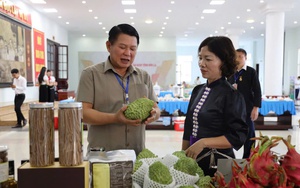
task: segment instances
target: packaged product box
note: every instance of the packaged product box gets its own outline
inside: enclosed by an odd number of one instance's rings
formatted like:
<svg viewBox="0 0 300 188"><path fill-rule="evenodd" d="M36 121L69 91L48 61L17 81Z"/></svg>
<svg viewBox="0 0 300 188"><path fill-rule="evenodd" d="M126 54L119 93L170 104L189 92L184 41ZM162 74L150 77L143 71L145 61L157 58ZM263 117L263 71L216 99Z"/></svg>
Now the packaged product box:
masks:
<svg viewBox="0 0 300 188"><path fill-rule="evenodd" d="M84 161L81 165L75 166L60 166L58 161L53 163L55 164L50 166L44 167L32 167L29 162L26 162L18 168L18 188L65 188L69 187L76 188L89 188L89 161Z"/></svg>
<svg viewBox="0 0 300 188"><path fill-rule="evenodd" d="M90 162L90 166L91 188L132 188L132 179L133 165L135 161L136 157L134 150L115 150L111 151L106 151L108 152L100 151L91 151L87 156L87 158Z"/></svg>

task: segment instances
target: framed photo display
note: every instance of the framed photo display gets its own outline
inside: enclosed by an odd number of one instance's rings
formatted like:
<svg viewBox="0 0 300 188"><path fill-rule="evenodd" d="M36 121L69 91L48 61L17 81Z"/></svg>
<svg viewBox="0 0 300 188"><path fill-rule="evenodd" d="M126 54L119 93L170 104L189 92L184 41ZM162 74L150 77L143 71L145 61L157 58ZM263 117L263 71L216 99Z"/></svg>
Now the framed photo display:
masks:
<svg viewBox="0 0 300 188"><path fill-rule="evenodd" d="M11 18L0 13L0 88L9 87L12 82L11 69L15 68L19 69L21 75L27 79L27 86L33 86L32 65L31 32L31 28L18 22Z"/></svg>

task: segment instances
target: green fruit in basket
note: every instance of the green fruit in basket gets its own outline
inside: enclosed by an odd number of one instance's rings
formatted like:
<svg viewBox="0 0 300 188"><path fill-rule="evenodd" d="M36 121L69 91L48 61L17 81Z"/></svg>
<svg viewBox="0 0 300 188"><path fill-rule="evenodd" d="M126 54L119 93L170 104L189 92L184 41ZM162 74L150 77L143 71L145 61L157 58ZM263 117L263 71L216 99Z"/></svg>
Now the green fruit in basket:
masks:
<svg viewBox="0 0 300 188"><path fill-rule="evenodd" d="M187 158L179 158L177 162L174 165L174 169L178 170L179 171L183 172L187 174L195 176L198 168L199 167L196 161L193 159L189 157L185 157Z"/></svg>
<svg viewBox="0 0 300 188"><path fill-rule="evenodd" d="M170 172L167 166L166 166L162 163L159 161L157 161L155 162L149 166L149 178L154 181L160 184L166 185L171 184L173 180Z"/></svg>
<svg viewBox="0 0 300 188"><path fill-rule="evenodd" d="M139 98L128 105L126 110L124 112L125 117L128 119L135 120L140 119L143 121L147 119L150 115L150 113L153 107L154 103L155 102L147 98Z"/></svg>
<svg viewBox="0 0 300 188"><path fill-rule="evenodd" d="M143 162L139 160L136 160L135 165L134 163L133 173L134 173L142 166Z"/></svg>

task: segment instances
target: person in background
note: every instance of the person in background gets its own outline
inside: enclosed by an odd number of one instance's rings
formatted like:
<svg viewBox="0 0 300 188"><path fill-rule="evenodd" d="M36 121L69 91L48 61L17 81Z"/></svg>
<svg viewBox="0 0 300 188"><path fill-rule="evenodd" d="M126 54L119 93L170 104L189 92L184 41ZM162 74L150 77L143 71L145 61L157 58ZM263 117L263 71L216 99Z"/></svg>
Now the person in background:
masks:
<svg viewBox="0 0 300 188"><path fill-rule="evenodd" d="M48 78L46 74L46 69L47 71L46 67L42 67L39 74L38 78L39 88L39 102L48 102L49 95L48 92L48 82L49 84Z"/></svg>
<svg viewBox="0 0 300 188"><path fill-rule="evenodd" d="M228 81L240 92L241 92L244 98L246 105L247 118L246 121L249 128L248 133L247 139L244 145L244 149L243 158L248 158L250 155L251 148L254 143L255 145L255 140L250 140L250 138L255 137L255 129L254 122L258 117L258 111L261 106L261 102L262 96L260 84L256 71L256 70L251 67L246 65L247 53L244 49L240 48L236 50L236 54L237 70L234 75L229 78Z"/></svg>
<svg viewBox="0 0 300 188"><path fill-rule="evenodd" d="M241 93L234 89L226 79L234 73L236 65L235 58L235 50L231 40L227 37L221 36L207 37L200 45L198 49L199 65L202 77L207 79L206 83L194 87L188 107L186 118L184 124L184 129L182 145L182 150L185 150L186 155L196 160L206 175L213 176L216 171L217 160L221 158L236 158L233 149L237 150L241 148L247 137L248 127L246 123L246 109L245 102Z"/></svg>
<svg viewBox="0 0 300 188"><path fill-rule="evenodd" d="M11 128L21 128L27 124L27 121L24 116L21 110L21 107L25 99L25 92L27 85L27 81L24 77L20 75L19 70L14 68L14 69L11 70L11 74L13 78L13 82L11 86L11 88L15 91L15 95L14 102L15 110L17 118L17 124ZM23 121L23 125L22 123Z"/></svg>
<svg viewBox="0 0 300 188"><path fill-rule="evenodd" d="M55 92L57 84L55 77L52 75L52 71L48 69L46 75L47 73L48 83L48 102L54 102L55 98Z"/></svg>
<svg viewBox="0 0 300 188"><path fill-rule="evenodd" d="M82 71L77 92L76 101L82 102L83 108L83 122L88 123L88 145L87 152L94 148L100 148L104 147L106 151L121 149L133 149L137 156L145 147L145 125L157 120L160 116L160 110L156 102L154 105L150 117L148 117L144 123L139 120L132 120L126 119L123 113L127 109L127 104L139 98L146 97L157 102L157 98L155 93L150 75L145 71L132 65L136 56L139 43L139 35L135 28L128 24L120 24L111 28L106 45L107 50L110 54L106 61L86 68Z"/></svg>
<svg viewBox="0 0 300 188"><path fill-rule="evenodd" d="M299 96L298 98L300 87L300 76L298 76L296 80L295 78L294 86L295 90L295 98L294 96L295 100L299 100Z"/></svg>
<svg viewBox="0 0 300 188"><path fill-rule="evenodd" d="M198 85L202 84L201 83L200 77L198 75L194 82L195 86Z"/></svg>

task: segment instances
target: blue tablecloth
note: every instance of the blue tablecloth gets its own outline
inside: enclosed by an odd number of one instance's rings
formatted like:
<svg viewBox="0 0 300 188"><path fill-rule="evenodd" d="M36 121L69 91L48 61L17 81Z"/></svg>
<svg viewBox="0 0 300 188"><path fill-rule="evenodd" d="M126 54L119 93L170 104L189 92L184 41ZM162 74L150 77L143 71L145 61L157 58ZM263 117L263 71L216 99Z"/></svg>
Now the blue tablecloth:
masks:
<svg viewBox="0 0 300 188"><path fill-rule="evenodd" d="M168 94L170 94L173 98L174 96L174 95L172 91L160 91L160 93L158 97L163 97Z"/></svg>
<svg viewBox="0 0 300 188"><path fill-rule="evenodd" d="M178 109L185 114L187 113L187 109L188 107L189 101L160 101L158 104L158 105L161 110L165 110L167 112L171 114L176 110Z"/></svg>
<svg viewBox="0 0 300 188"><path fill-rule="evenodd" d="M271 111L277 114L277 115L281 115L284 114L285 111L289 111L291 115L295 115L296 113L294 101L280 100L262 100L262 104L260 110L259 108L259 113L262 115L266 115Z"/></svg>

